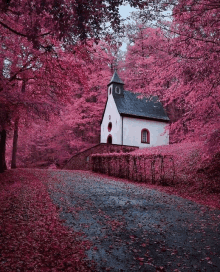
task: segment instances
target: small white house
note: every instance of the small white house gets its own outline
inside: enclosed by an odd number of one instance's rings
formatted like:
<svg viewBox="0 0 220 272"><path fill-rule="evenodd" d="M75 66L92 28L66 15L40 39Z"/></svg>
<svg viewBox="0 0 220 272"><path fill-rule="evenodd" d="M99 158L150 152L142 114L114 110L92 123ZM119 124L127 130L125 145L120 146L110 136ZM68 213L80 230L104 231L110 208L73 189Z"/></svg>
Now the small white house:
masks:
<svg viewBox="0 0 220 272"><path fill-rule="evenodd" d="M137 94L124 90L124 83L119 77L116 70L108 86L108 96L103 115L101 126L101 143L105 143L132 146L136 146L141 148L164 145L169 145L169 132L164 128L169 124L169 119L162 105L156 96L152 96L148 98L139 99Z"/></svg>

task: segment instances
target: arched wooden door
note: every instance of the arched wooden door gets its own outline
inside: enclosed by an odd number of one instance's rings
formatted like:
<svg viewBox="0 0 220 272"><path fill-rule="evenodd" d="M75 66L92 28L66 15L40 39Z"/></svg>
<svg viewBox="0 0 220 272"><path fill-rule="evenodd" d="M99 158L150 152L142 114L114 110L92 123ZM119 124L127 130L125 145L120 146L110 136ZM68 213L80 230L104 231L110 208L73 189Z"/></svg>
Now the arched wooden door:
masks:
<svg viewBox="0 0 220 272"><path fill-rule="evenodd" d="M112 144L112 136L110 134L107 139L107 143L110 144Z"/></svg>

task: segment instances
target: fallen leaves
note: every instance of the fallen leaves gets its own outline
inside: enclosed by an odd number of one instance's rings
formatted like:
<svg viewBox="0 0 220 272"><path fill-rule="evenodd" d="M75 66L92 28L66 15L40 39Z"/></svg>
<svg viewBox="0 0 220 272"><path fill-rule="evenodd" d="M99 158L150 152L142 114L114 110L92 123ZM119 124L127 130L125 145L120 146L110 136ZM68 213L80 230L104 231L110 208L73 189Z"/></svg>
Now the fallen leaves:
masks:
<svg viewBox="0 0 220 272"><path fill-rule="evenodd" d="M57 212L57 208L52 202L47 192L45 185L38 179L24 170L16 170L16 174L10 173L8 178L6 172L3 177L5 181L0 184L1 195L0 196L0 220L1 224L0 247L1 252L0 259L0 271L52 271L55 267L57 271L91 271L88 265L84 258L86 257L84 253L91 245L87 242L80 243L77 237L80 233L73 233L63 226L59 219ZM13 182L10 181L9 177L13 179Z"/></svg>
<svg viewBox="0 0 220 272"><path fill-rule="evenodd" d="M90 260L96 261L99 268L111 271L117 268L124 268L136 271L183 271L193 271L195 264L199 268L203 267L213 269L219 264L217 255L219 251L215 245L218 240L218 212L210 212L210 217L206 216L207 209L197 209L196 205L187 204L187 202L152 190L145 193L136 185L124 186L123 182L107 181L100 178L96 181L94 177L90 179L89 174L70 173L63 171L50 172L38 170L19 170L23 181L0 185L2 192L0 196L0 219L4 223L0 226L5 238L0 237L0 250L4 253L0 257L0 271L3 266L8 271L15 271L19 269L38 271L91 271L93 262L87 263L84 258L87 253ZM128 199L132 205L121 205ZM58 212L63 217L61 221L58 216ZM148 207L146 210L142 209L142 205ZM76 229L84 234L75 233ZM113 202L108 199L119 199ZM147 202L139 200L147 198ZM208 242L209 237L213 244ZM184 235L186 240L181 239ZM114 265L112 259L116 260Z"/></svg>

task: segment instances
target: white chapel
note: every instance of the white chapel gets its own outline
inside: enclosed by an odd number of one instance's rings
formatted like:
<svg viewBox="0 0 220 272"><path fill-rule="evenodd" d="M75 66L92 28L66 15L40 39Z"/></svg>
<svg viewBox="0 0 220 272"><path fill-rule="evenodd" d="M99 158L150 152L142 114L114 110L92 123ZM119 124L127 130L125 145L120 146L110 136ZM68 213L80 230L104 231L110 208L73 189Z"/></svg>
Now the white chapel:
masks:
<svg viewBox="0 0 220 272"><path fill-rule="evenodd" d="M169 124L169 119L161 103L156 96L140 99L137 94L124 90L124 83L119 77L116 70L107 88L108 93L107 100L104 111L101 124L101 143L105 143L129 146L136 146L140 148L153 147L151 146L169 145L169 131L164 129Z"/></svg>

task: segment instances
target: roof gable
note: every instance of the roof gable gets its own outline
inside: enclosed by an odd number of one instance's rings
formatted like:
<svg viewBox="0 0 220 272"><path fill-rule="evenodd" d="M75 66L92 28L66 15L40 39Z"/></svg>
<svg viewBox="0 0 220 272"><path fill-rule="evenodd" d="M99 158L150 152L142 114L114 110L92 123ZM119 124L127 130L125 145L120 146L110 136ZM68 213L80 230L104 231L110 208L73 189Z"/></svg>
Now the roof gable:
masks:
<svg viewBox="0 0 220 272"><path fill-rule="evenodd" d="M118 114L120 115L120 111L119 113L118 108L114 99L115 98L109 98L109 95L105 104L104 111L103 110L102 118L100 124L101 125L104 119L105 113L106 113L106 109L109 103L111 103L111 99L114 104L114 106Z"/></svg>
<svg viewBox="0 0 220 272"><path fill-rule="evenodd" d="M157 96L151 96L147 98L145 98L141 99L137 97L141 94L133 93L128 91L124 91L124 96L113 95L116 105L120 115L129 115L129 116L145 118L158 120L165 121L169 121L169 119L162 105Z"/></svg>

